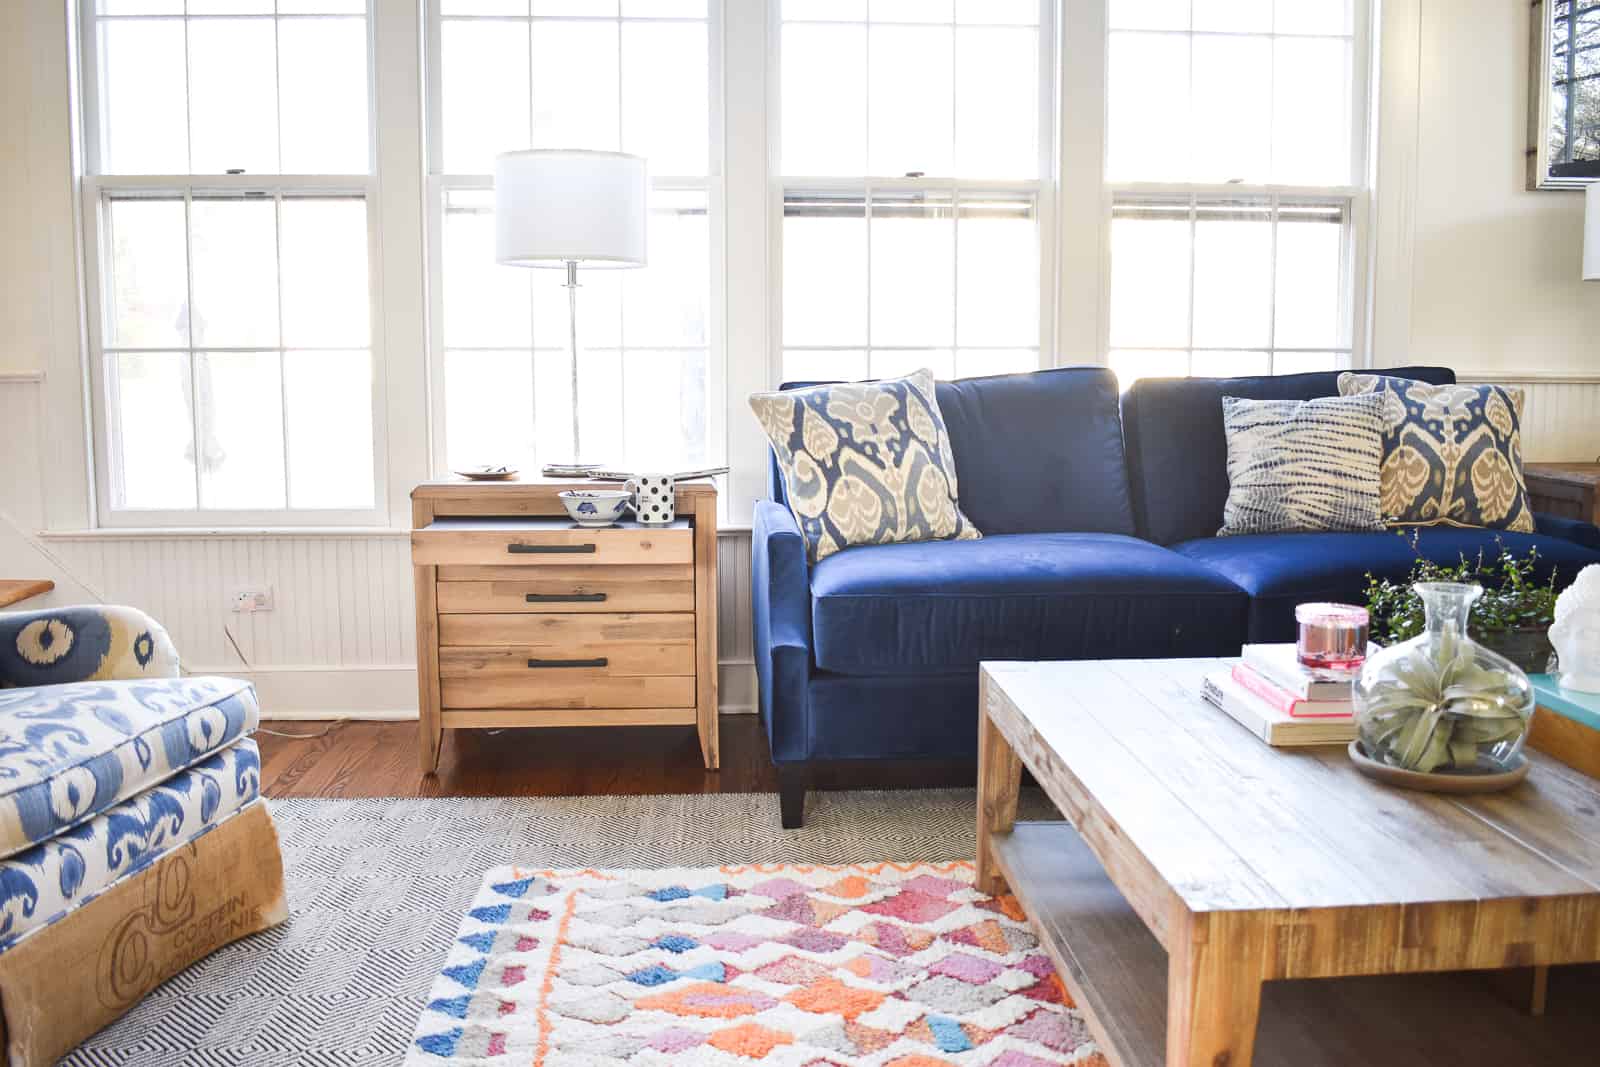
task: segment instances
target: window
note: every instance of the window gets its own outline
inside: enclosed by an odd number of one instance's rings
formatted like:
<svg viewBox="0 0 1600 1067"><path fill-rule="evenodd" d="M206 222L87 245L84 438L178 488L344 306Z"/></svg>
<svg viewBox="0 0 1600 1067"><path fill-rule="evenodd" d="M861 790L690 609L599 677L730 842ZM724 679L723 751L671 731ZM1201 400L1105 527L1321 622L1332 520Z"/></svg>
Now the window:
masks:
<svg viewBox="0 0 1600 1067"><path fill-rule="evenodd" d="M1365 89L1364 17L1350 0L1111 0L1110 11L1106 168L1111 192L1110 361L1124 385L1141 376L1285 373L1350 365L1358 302L1352 277L1362 241Z"/></svg>
<svg viewBox="0 0 1600 1067"><path fill-rule="evenodd" d="M91 270L91 336L101 514L107 525L194 522L372 522L377 508L372 335L368 30L364 0L86 0L84 26L88 144L85 212Z"/></svg>
<svg viewBox="0 0 1600 1067"><path fill-rule="evenodd" d="M780 0L779 11L780 90L782 378L787 381L895 376L928 366L943 378L1035 369L1047 329L1050 257L1042 254L1041 234L1050 232L1051 13L1054 4L1025 0Z"/></svg>
<svg viewBox="0 0 1600 1067"><path fill-rule="evenodd" d="M530 147L623 150L648 159L653 187L647 268L580 272L578 398L585 460L675 469L718 461L711 404L722 404L714 354L720 341L712 309L718 265L713 254L721 196L714 175L712 12L707 0L531 0L430 0L433 66L430 154L434 213L432 324L444 461L451 469L485 463L570 461L573 401L568 346L568 313L562 271L498 266L493 255L492 160L499 152Z"/></svg>

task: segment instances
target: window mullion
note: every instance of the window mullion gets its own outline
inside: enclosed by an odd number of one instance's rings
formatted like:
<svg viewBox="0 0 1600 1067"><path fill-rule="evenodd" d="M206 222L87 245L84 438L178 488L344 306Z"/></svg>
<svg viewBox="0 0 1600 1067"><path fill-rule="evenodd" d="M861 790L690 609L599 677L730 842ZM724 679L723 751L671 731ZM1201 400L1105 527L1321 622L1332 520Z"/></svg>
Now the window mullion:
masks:
<svg viewBox="0 0 1600 1067"><path fill-rule="evenodd" d="M192 190L184 189L184 214L186 273L186 350L190 387L191 429L191 449L193 456L193 474L196 511L203 507L201 474L204 454L201 421L201 408L196 349L194 300Z"/></svg>
<svg viewBox="0 0 1600 1067"><path fill-rule="evenodd" d="M287 386L287 343L283 310L282 225L283 197L281 191L274 196L274 208L277 299L278 351L280 397L281 453L284 471L284 508L293 508L292 464L290 458L290 427L289 394ZM367 211L373 210L369 203Z"/></svg>

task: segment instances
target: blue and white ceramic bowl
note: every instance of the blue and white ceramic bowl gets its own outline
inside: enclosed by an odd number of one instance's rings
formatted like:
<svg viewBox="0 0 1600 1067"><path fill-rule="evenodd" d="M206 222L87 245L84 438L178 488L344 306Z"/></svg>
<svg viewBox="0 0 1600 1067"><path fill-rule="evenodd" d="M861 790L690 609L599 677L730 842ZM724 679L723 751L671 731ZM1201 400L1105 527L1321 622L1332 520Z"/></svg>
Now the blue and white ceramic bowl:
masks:
<svg viewBox="0 0 1600 1067"><path fill-rule="evenodd" d="M626 512L631 496L629 492L617 490L566 490L558 495L571 518L581 526L600 527L612 525Z"/></svg>

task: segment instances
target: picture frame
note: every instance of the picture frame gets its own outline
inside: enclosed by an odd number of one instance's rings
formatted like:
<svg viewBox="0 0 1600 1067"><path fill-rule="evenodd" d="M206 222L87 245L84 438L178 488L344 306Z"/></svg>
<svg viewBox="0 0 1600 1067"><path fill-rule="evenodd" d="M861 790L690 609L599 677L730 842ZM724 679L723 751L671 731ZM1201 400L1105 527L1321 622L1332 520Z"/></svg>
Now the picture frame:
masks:
<svg viewBox="0 0 1600 1067"><path fill-rule="evenodd" d="M1528 190L1577 189L1600 180L1600 6L1592 0L1532 0L1530 7L1528 125L1526 156ZM1567 92L1564 86L1577 84L1578 92Z"/></svg>

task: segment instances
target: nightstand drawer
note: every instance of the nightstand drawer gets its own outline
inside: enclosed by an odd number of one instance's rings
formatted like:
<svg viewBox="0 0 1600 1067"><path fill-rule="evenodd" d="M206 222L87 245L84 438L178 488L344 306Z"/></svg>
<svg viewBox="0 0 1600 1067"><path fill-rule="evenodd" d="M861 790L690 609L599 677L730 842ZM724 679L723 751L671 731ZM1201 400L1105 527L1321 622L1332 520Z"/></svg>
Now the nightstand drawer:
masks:
<svg viewBox="0 0 1600 1067"><path fill-rule="evenodd" d="M473 678L563 679L638 676L693 676L695 672L695 617L691 614L534 614L512 615L464 614L440 616L440 675L442 679Z"/></svg>
<svg viewBox="0 0 1600 1067"><path fill-rule="evenodd" d="M487 565L530 567L589 565L640 565L693 564L693 531L685 522L657 528L626 525L597 529L586 529L553 520L447 518L438 520L412 534L413 563L420 566Z"/></svg>
<svg viewBox="0 0 1600 1067"><path fill-rule="evenodd" d="M543 708L687 708L695 705L696 685L695 677L609 676L598 671L577 669L548 669L525 672L536 677L491 674L472 678L440 677L441 704L444 709Z"/></svg>
<svg viewBox="0 0 1600 1067"><path fill-rule="evenodd" d="M548 566L535 569L515 566L484 565L439 567L437 592L439 613L557 613L694 612L693 567L688 565L586 566Z"/></svg>

